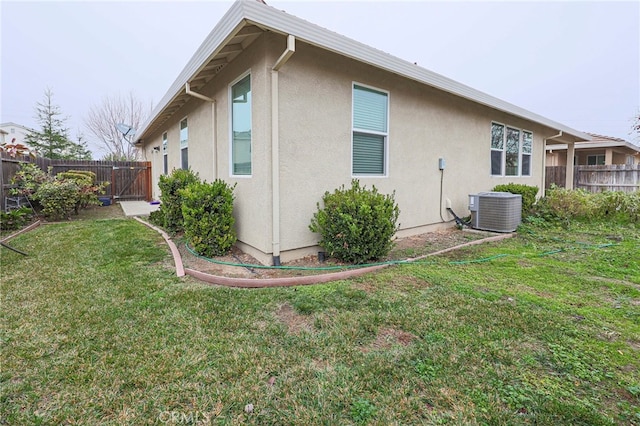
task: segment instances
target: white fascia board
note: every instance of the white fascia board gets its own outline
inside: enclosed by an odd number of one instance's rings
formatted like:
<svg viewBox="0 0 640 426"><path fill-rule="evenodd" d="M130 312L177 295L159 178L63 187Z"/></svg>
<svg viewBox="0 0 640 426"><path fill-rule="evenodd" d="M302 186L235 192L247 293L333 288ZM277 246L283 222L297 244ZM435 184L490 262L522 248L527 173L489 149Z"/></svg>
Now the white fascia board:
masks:
<svg viewBox="0 0 640 426"><path fill-rule="evenodd" d="M291 34L300 40L319 47L396 74L493 108L539 123L556 130L561 130L582 140L591 140L592 136L504 101L409 62L336 33L309 22L253 0L244 0L246 4L247 19L263 26L269 27L284 34Z"/></svg>
<svg viewBox="0 0 640 426"><path fill-rule="evenodd" d="M640 147L629 142L617 142L613 141L607 142L590 142L576 142L574 146L576 150L579 149L590 149L613 148L627 148L631 150L639 151ZM547 145L547 151L559 151L568 149L566 144L558 144L556 145Z"/></svg>
<svg viewBox="0 0 640 426"><path fill-rule="evenodd" d="M232 34L239 30L243 25L244 5L244 1L236 1L216 25L197 50L160 101L153 110L150 116L141 126L137 133L137 139L143 138L145 133L151 124L161 113L184 89L186 83L193 78L201 68L205 66L211 56L218 50L224 47L224 41Z"/></svg>
<svg viewBox="0 0 640 426"><path fill-rule="evenodd" d="M206 62L216 50L222 48L222 43L243 20L249 21L258 25L286 35L291 34L299 40L373 66L433 87L472 101L537 123L587 141L593 138L589 135L482 92L409 62L309 22L253 0L237 0L205 40L153 112L149 120L145 122L138 134L142 137L150 123L177 95L184 85Z"/></svg>

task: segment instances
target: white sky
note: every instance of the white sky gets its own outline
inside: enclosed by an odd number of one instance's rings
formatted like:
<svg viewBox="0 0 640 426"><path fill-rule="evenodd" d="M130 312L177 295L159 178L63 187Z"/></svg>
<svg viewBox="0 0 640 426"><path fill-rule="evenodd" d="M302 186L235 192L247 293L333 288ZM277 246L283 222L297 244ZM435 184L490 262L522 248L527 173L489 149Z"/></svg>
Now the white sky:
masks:
<svg viewBox="0 0 640 426"><path fill-rule="evenodd" d="M640 111L640 2L474 1L470 2L407 1L403 2L361 1L286 1L266 0L269 5L409 61L514 104L579 130L632 140L630 133L632 117ZM10 121L36 128L35 107L48 87L52 89L55 102L70 119L66 121L74 138L81 131L91 142L91 137L84 127L84 120L91 105L98 104L104 96L125 95L132 91L143 101L158 102L208 34L231 5L232 1L219 1L39 2L2 0L0 4L1 40L1 99L0 122ZM91 145L95 158L102 155Z"/></svg>

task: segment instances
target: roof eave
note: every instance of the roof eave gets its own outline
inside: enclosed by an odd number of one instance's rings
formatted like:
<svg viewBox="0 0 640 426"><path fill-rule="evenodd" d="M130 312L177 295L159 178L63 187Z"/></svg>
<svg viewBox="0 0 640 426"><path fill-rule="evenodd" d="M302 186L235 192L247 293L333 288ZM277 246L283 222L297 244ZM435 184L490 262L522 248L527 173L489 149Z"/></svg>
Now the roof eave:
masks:
<svg viewBox="0 0 640 426"><path fill-rule="evenodd" d="M169 104L176 99L184 88L186 82L190 81L215 53L223 48L226 41L230 39L235 31L239 31L245 23L249 22L279 33L293 35L301 41L418 82L489 107L532 121L574 137L576 141L587 141L593 138L589 135L477 90L414 64L331 31L309 22L253 0L237 0L222 18L207 37L153 111L150 117L138 131L138 141L144 138L150 126Z"/></svg>

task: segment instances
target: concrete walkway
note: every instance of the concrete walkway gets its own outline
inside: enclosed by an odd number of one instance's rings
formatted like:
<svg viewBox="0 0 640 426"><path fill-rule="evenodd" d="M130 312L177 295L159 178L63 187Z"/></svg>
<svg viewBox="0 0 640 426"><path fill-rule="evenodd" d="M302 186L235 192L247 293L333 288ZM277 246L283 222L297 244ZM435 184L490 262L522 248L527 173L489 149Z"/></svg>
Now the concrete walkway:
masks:
<svg viewBox="0 0 640 426"><path fill-rule="evenodd" d="M144 201L120 201L119 203L126 217L139 216L148 216L150 213L159 209L159 204L150 204L150 202Z"/></svg>

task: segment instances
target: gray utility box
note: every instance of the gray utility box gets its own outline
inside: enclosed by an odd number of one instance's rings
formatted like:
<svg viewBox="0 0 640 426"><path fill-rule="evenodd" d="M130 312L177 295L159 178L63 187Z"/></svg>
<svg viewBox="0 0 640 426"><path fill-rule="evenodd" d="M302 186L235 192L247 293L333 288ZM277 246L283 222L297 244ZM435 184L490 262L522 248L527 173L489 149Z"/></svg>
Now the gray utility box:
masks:
<svg viewBox="0 0 640 426"><path fill-rule="evenodd" d="M506 192L481 192L481 193L469 195L469 209L471 212L471 226L476 229L500 232L511 232L515 231L521 222L521 216L522 196L518 194L514 194Z"/></svg>

